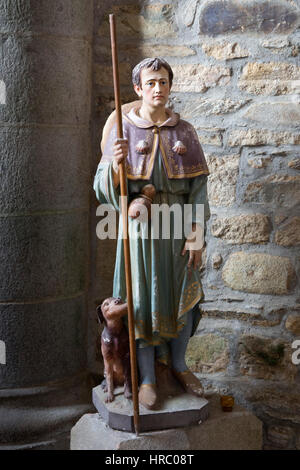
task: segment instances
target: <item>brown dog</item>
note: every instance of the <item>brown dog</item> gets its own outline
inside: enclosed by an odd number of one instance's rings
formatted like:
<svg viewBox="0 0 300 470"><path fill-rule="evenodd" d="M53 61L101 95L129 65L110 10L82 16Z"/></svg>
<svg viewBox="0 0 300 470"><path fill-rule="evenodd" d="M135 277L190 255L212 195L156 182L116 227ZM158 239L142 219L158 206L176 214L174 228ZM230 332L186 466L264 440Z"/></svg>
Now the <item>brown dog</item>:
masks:
<svg viewBox="0 0 300 470"><path fill-rule="evenodd" d="M100 323L104 323L104 329L101 336L101 349L104 361L105 377L104 389L107 393L106 402L112 402L114 399L114 387L118 385L124 385L124 395L127 399L131 397L130 355L129 350L129 340L128 333L121 318L128 313L127 307L127 303L122 302L120 298L111 297L104 300L97 308L98 319Z"/></svg>

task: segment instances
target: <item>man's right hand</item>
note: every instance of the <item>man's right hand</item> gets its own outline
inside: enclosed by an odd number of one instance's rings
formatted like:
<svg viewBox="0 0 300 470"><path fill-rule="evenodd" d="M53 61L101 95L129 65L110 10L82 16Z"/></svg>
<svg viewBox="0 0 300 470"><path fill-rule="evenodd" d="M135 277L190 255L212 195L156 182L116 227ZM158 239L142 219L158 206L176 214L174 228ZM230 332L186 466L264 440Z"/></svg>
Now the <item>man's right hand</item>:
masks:
<svg viewBox="0 0 300 470"><path fill-rule="evenodd" d="M115 170L118 171L118 165L123 162L126 158L128 154L128 140L126 139L116 139L113 148L114 163L113 165Z"/></svg>

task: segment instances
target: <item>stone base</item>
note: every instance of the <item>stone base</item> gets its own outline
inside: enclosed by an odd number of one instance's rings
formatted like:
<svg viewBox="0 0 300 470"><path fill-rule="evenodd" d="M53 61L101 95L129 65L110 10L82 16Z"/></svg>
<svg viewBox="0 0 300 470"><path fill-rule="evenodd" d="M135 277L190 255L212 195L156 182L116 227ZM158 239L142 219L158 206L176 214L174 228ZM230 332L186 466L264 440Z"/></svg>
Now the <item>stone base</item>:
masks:
<svg viewBox="0 0 300 470"><path fill-rule="evenodd" d="M201 424L161 431L142 433L138 436L132 433L113 430L103 420L98 413L84 415L71 430L71 450L262 450L262 424L258 418L240 406L235 405L232 412L222 412L218 396L209 397L210 409L209 418Z"/></svg>

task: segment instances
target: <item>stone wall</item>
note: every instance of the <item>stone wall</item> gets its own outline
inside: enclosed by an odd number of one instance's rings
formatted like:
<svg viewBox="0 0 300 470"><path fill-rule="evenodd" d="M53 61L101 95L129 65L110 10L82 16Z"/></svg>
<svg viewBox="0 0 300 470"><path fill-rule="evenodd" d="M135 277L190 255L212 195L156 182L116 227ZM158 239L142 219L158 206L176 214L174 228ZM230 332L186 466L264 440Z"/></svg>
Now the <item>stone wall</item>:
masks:
<svg viewBox="0 0 300 470"><path fill-rule="evenodd" d="M300 81L299 46L300 42L299 19L299 4L292 0L257 1L185 0L168 2L150 1L132 1L112 2L95 0L94 58L94 131L95 151L104 120L114 107L111 76L108 13L116 12L118 23L122 98L125 103L135 98L131 86L130 75L132 67L145 56L162 56L173 66L175 78L169 104L196 127L211 173L209 177L209 194L211 210L203 275L205 301L202 305L203 315L196 335L191 339L188 354L189 365L202 378L207 390L227 391L264 421L265 429L264 448L300 448L300 368L292 363L292 342L300 336L299 252L300 236L300 164L299 103ZM93 241L97 250L93 299L110 295L114 262L114 243ZM94 365L95 337L91 339L90 360Z"/></svg>

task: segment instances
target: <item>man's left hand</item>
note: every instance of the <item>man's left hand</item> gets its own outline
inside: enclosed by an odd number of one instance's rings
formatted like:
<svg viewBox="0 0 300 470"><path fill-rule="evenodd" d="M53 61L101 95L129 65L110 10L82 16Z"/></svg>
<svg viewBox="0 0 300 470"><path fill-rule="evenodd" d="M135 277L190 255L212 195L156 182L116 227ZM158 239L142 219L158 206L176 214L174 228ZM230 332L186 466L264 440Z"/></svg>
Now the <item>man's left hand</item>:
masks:
<svg viewBox="0 0 300 470"><path fill-rule="evenodd" d="M192 242L186 241L183 249L181 254L184 256L188 250L189 252L189 258L187 266L189 268L193 267L195 269L199 269L200 266L202 261L202 254L204 250L204 247L198 250L192 250L190 246Z"/></svg>
<svg viewBox="0 0 300 470"><path fill-rule="evenodd" d="M181 254L184 256L188 250L189 252L189 258L187 266L189 270L192 266L195 269L199 269L202 261L202 254L204 250L204 233L203 228L199 225L193 222L192 227L192 231L188 236ZM194 242L197 241L197 243Z"/></svg>

